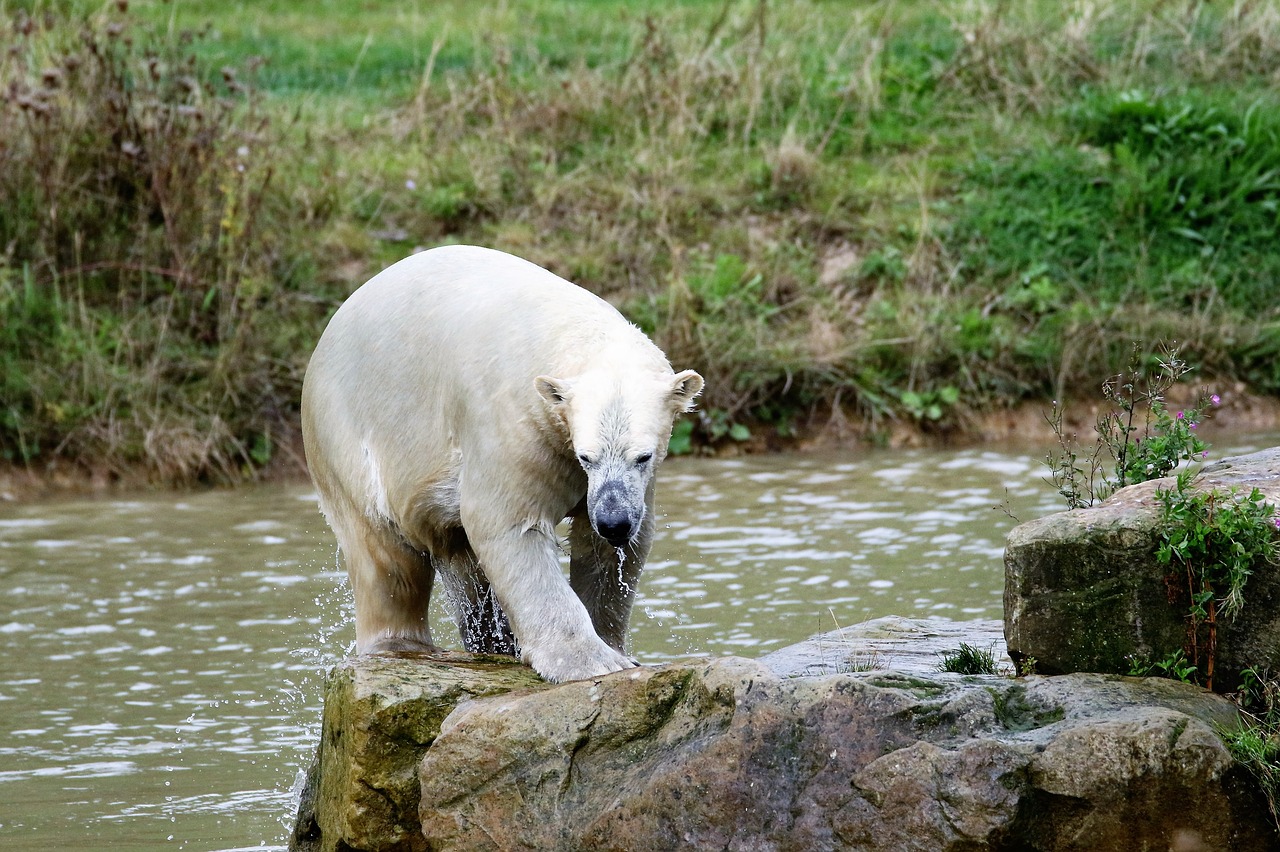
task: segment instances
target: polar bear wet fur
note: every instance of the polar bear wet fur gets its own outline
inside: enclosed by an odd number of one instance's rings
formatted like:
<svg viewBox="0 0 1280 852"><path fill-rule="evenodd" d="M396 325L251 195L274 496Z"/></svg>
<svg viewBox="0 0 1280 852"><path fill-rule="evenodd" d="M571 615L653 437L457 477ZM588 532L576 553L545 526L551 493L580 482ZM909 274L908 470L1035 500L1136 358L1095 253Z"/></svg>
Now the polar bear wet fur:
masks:
<svg viewBox="0 0 1280 852"><path fill-rule="evenodd" d="M546 679L565 682L635 666L625 653L626 630L638 581L654 531L654 472L665 456L674 417L691 407L704 382L695 371L674 372L662 352L607 302L527 261L494 250L454 245L423 252L391 266L356 291L336 312L317 345L304 381L302 413L306 457L324 512L338 539L354 592L358 652L430 649L427 607L438 574L468 651L515 652ZM568 581L560 568L556 525L570 518Z"/></svg>

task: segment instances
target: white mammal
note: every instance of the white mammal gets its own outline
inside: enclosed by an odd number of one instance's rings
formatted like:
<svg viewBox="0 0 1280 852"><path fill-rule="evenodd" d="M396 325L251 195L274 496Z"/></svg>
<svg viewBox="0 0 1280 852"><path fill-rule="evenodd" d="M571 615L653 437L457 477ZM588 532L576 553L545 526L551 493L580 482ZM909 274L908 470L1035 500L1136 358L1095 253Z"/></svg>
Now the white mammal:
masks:
<svg viewBox="0 0 1280 852"><path fill-rule="evenodd" d="M338 539L354 591L358 652L431 648L426 606L438 571L468 650L514 652L512 633L524 661L553 682L590 677L636 665L623 650L635 588L653 537L654 471L665 455L674 417L690 408L704 381L695 371L674 373L660 350L605 301L533 264L496 250L454 245L423 252L392 265L356 291L331 319L308 366L302 397L303 434L309 467L325 514ZM570 580L560 571L555 526L570 517Z"/></svg>

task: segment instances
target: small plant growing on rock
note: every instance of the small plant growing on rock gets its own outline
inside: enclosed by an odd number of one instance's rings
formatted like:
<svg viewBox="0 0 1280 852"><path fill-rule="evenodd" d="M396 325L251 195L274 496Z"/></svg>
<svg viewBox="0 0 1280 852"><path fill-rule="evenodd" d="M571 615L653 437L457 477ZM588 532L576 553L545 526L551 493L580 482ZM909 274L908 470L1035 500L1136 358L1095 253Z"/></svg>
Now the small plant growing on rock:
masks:
<svg viewBox="0 0 1280 852"><path fill-rule="evenodd" d="M1208 408L1219 403L1217 395L1202 397L1195 407L1171 414L1165 404L1165 393L1192 369L1174 347L1167 348L1154 374L1142 369L1136 346L1126 370L1104 382L1102 393L1109 406L1096 420L1097 441L1084 455L1075 438L1064 431L1063 411L1056 400L1046 418L1058 439L1059 449L1047 457L1052 481L1071 509L1087 507L1126 486L1164 477L1183 464L1204 459L1208 447L1195 433Z"/></svg>
<svg viewBox="0 0 1280 852"><path fill-rule="evenodd" d="M1186 654L1182 649L1178 649L1162 659L1154 661L1136 658L1130 659L1130 668L1128 675L1132 677L1162 677L1187 683L1193 683L1198 670L1196 665L1188 661Z"/></svg>
<svg viewBox="0 0 1280 852"><path fill-rule="evenodd" d="M1173 569L1169 577L1171 595L1177 589L1179 598L1188 601L1187 650L1191 664L1198 668L1203 659L1205 683L1212 690L1214 674L1219 617L1231 619L1244 607L1244 589L1248 578L1257 564L1277 562L1275 509L1256 487L1243 497L1234 489L1227 493L1189 490L1181 475L1173 489L1156 491L1161 510L1161 540L1156 559Z"/></svg>
<svg viewBox="0 0 1280 852"><path fill-rule="evenodd" d="M1096 419L1098 439L1083 463L1074 438L1068 439L1062 429L1062 412L1056 405L1047 418L1058 436L1060 451L1048 458L1052 479L1071 509L1084 508L1126 486L1164 477L1177 470L1173 488L1158 488L1161 539L1156 558L1171 569L1167 581L1171 601L1183 601L1187 609L1187 647L1159 662L1135 661L1133 674L1161 676L1213 686L1219 618L1232 619L1243 606L1246 581L1257 564L1277 562L1275 510L1256 488L1247 495L1196 490L1191 487L1199 471L1192 464L1208 456L1207 445L1195 431L1206 411L1220 402L1218 395L1204 395L1195 407L1171 413L1165 405L1165 393L1191 369L1175 347L1168 347L1153 374L1141 369L1136 352L1125 371L1103 384L1102 392L1110 407ZM1103 460L1109 456L1113 463L1109 470Z"/></svg>
<svg viewBox="0 0 1280 852"><path fill-rule="evenodd" d="M1268 671L1248 668L1241 671L1241 689L1232 696L1248 723L1239 729L1219 732L1233 757L1254 776L1267 801L1272 820L1280 831L1280 678Z"/></svg>
<svg viewBox="0 0 1280 852"><path fill-rule="evenodd" d="M1172 348L1161 362L1155 376L1145 375L1133 359L1127 371L1104 385L1103 394L1112 407L1097 420L1098 441L1083 463L1074 439L1067 440L1062 429L1062 412L1056 405L1047 418L1059 438L1060 452L1048 458L1054 484L1072 509L1083 508L1125 486L1163 477L1180 468L1171 487L1155 491L1160 510L1158 561L1171 569L1166 578L1171 602L1186 606L1186 646L1157 661L1133 660L1129 675L1162 677L1214 687L1219 619L1233 619L1244 606L1248 578L1261 566L1279 562L1280 517L1256 487L1247 492L1193 489L1198 470L1189 464L1207 456L1207 446L1196 434L1196 428L1208 406L1220 403L1216 395L1205 397L1197 407L1171 415L1164 404L1164 393L1190 369ZM1234 696L1247 723L1239 729L1219 732L1234 758L1254 776L1267 800L1273 821L1280 830L1280 678L1247 667L1240 672L1241 689ZM1104 470L1103 459L1109 454L1115 464L1110 473Z"/></svg>
<svg viewBox="0 0 1280 852"><path fill-rule="evenodd" d="M940 662L938 670L942 671L970 675L986 674L991 675L997 674L997 670L994 655L994 644L989 650L983 650L967 643L961 642L958 649L939 652Z"/></svg>

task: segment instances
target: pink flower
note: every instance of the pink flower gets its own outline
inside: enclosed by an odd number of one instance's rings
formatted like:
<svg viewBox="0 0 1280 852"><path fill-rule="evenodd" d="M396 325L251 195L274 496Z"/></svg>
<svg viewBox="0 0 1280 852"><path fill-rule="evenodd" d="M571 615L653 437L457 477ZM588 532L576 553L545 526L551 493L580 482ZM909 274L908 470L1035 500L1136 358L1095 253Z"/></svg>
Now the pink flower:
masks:
<svg viewBox="0 0 1280 852"><path fill-rule="evenodd" d="M1185 415L1185 411L1178 411L1176 416L1179 420L1183 419Z"/></svg>
<svg viewBox="0 0 1280 852"><path fill-rule="evenodd" d="M1204 450L1201 454L1202 459L1206 458L1209 454L1208 450Z"/></svg>
<svg viewBox="0 0 1280 852"><path fill-rule="evenodd" d="M1214 393L1210 398L1211 403L1215 406L1218 406L1220 403L1220 396Z"/></svg>

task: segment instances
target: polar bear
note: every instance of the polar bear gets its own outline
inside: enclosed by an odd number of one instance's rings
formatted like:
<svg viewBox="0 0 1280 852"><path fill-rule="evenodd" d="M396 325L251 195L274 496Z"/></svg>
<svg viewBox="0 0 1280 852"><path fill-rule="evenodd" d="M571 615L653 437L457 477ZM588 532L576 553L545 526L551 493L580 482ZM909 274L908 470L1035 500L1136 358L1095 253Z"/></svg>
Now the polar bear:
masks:
<svg viewBox="0 0 1280 852"><path fill-rule="evenodd" d="M358 652L432 649L427 610L437 573L468 651L516 653L550 682L581 679L635 666L624 650L630 611L654 530L654 472L666 454L673 419L691 408L704 383L694 370L674 373L662 351L601 298L527 261L498 251L472 246L449 246L418 253L385 269L353 293L330 320L308 365L301 399L305 455L325 515L336 535L354 592ZM568 581L560 567L556 525L570 518Z"/></svg>

